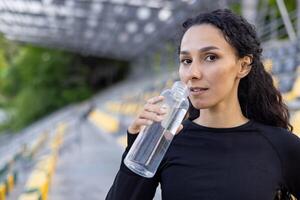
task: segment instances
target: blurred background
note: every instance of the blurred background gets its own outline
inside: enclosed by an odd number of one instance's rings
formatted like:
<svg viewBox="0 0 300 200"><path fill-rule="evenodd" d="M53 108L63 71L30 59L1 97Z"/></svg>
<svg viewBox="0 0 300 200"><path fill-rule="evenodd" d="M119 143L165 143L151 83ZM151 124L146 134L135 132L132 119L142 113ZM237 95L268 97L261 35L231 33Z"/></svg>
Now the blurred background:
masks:
<svg viewBox="0 0 300 200"><path fill-rule="evenodd" d="M178 79L178 62L177 51L182 22L187 18L195 15L202 11L208 11L219 8L229 8L247 18L256 28L264 48L263 56L266 69L272 74L274 82L281 92L291 112L291 119L296 134L300 135L300 0L121 0L0 0L0 200L63 200L104 199L120 165L121 155L126 145L126 128L144 104L146 99L158 95L163 89L171 86L174 81ZM155 199L160 199L158 190Z"/></svg>

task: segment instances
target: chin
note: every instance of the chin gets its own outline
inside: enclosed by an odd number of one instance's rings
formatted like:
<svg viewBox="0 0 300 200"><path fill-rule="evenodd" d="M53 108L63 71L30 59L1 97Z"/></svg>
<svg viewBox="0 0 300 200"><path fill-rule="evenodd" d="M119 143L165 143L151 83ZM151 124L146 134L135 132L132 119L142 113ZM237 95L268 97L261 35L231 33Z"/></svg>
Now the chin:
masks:
<svg viewBox="0 0 300 200"><path fill-rule="evenodd" d="M194 108L200 110L201 109L205 109L211 107L212 105L207 103L201 102L193 102L193 99L191 102Z"/></svg>

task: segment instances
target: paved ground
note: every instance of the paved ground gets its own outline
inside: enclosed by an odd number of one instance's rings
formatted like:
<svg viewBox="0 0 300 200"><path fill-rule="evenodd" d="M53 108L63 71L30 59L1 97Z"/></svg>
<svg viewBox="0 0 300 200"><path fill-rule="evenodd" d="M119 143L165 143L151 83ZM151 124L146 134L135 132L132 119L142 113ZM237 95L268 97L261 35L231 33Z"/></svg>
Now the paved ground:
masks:
<svg viewBox="0 0 300 200"><path fill-rule="evenodd" d="M52 181L52 185L49 192L49 200L104 200L107 193L113 181L119 167L123 150L116 142L116 141L106 136L88 122L86 122L79 127L78 125L70 129L67 134L64 146L60 154L55 174Z"/></svg>

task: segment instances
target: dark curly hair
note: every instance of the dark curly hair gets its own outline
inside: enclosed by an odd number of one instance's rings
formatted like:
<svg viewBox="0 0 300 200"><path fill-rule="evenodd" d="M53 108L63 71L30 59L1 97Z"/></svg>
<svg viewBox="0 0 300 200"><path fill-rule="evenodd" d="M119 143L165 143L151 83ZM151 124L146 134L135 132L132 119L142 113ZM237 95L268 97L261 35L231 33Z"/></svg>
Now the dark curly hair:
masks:
<svg viewBox="0 0 300 200"><path fill-rule="evenodd" d="M188 19L182 24L183 28L182 38L185 32L191 27L195 25L210 24L221 30L225 39L231 46L235 48L237 56L241 58L248 55L252 57L251 70L247 76L241 79L238 89L238 97L243 115L250 119L269 125L283 128L291 131L294 129L289 122L289 113L288 108L284 103L280 92L274 86L272 77L264 68L261 58L262 50L261 45L255 30L254 26L249 23L242 17L233 13L233 12L227 9L219 9L214 11L200 14L193 18ZM196 109L190 104L188 116L191 120L197 118L200 114L199 110ZM180 53L180 44L179 46L178 51Z"/></svg>

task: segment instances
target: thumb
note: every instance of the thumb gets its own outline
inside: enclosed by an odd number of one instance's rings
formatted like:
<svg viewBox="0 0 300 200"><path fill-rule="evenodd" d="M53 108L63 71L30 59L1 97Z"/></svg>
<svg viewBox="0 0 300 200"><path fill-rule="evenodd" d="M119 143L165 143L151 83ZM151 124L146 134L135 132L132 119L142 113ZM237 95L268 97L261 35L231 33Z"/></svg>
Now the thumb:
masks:
<svg viewBox="0 0 300 200"><path fill-rule="evenodd" d="M183 125L181 123L178 129L177 128L176 134L177 134L183 129Z"/></svg>

